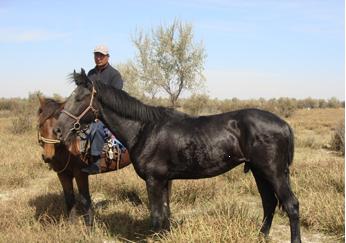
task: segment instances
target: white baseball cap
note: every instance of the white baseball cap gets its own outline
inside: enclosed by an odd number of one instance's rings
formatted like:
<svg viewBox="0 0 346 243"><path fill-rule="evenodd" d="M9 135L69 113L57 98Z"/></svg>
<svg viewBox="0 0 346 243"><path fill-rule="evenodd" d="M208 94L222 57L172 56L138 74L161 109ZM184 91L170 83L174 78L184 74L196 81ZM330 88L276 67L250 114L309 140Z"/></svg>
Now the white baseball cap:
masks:
<svg viewBox="0 0 346 243"><path fill-rule="evenodd" d="M104 55L109 55L109 50L107 46L105 45L99 45L95 47L94 52L95 53L100 53Z"/></svg>

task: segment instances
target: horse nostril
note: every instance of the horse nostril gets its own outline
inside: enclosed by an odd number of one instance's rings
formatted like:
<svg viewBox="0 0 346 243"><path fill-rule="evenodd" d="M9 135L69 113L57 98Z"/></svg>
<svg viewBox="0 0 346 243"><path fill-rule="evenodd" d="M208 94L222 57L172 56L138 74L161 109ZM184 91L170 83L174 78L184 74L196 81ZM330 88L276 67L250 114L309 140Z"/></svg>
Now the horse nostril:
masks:
<svg viewBox="0 0 346 243"><path fill-rule="evenodd" d="M57 138L57 139L61 139L61 133L62 133L60 128L58 127L56 128L54 128L53 131Z"/></svg>
<svg viewBox="0 0 346 243"><path fill-rule="evenodd" d="M42 155L42 160L46 163L50 163L51 161L51 159L50 158L46 158L42 153L41 157Z"/></svg>

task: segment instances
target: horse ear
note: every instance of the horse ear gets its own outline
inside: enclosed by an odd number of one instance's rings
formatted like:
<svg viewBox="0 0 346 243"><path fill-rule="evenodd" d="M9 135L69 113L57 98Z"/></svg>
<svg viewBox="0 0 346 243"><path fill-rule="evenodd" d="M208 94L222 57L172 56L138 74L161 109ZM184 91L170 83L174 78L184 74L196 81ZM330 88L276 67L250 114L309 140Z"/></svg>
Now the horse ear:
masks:
<svg viewBox="0 0 346 243"><path fill-rule="evenodd" d="M43 107L44 106L46 101L45 97L44 97L39 94L37 94L38 100L39 98L40 106Z"/></svg>
<svg viewBox="0 0 346 243"><path fill-rule="evenodd" d="M82 78L83 82L83 85L90 90L91 90L93 85L91 80L88 77L84 69L82 68L81 67L81 72L80 74Z"/></svg>
<svg viewBox="0 0 346 243"><path fill-rule="evenodd" d="M86 73L84 69L82 67L81 69L81 76L83 77L83 81L87 82L88 80L87 74Z"/></svg>
<svg viewBox="0 0 346 243"><path fill-rule="evenodd" d="M77 82L77 74L75 69L73 72L73 80L75 81L76 85L78 85Z"/></svg>

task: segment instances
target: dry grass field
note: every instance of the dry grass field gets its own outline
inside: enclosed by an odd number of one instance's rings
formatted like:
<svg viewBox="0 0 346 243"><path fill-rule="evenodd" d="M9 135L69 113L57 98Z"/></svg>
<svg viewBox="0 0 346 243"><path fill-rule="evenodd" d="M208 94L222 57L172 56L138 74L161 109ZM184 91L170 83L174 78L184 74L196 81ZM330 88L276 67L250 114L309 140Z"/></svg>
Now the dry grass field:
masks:
<svg viewBox="0 0 346 243"><path fill-rule="evenodd" d="M9 129L12 117L7 114L0 115L0 242L172 242L266 242L258 233L261 225L262 213L260 198L251 172L244 174L242 166L220 176L209 179L174 181L171 204L172 216L172 227L170 232L163 234L153 234L149 229L149 216L147 196L144 182L137 176L131 166L117 172L93 176L90 179L91 191L96 212L95 227L89 231L81 221L70 224L65 214L63 195L57 176L41 159L41 149L37 143L36 131L34 129L21 135L15 135ZM298 110L288 120L295 132L296 142L295 156L291 171L293 189L300 202L300 206L303 242L344 242L345 214L344 157L328 149L334 128L344 117L344 109L314 109L310 110ZM288 218L278 209L272 227L270 242L289 242L290 238Z"/></svg>

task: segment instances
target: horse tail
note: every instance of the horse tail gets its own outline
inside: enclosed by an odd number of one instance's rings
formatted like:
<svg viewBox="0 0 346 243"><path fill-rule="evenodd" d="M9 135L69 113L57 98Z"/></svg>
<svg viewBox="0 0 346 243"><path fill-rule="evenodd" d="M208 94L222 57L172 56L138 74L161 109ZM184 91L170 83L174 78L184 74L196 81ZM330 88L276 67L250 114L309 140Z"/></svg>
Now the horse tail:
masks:
<svg viewBox="0 0 346 243"><path fill-rule="evenodd" d="M288 156L287 160L288 158L287 165L290 166L292 164L294 155L294 134L292 129L291 126L287 124L288 130Z"/></svg>
<svg viewBox="0 0 346 243"><path fill-rule="evenodd" d="M287 164L286 165L287 178L289 185L291 184L290 181L289 170L289 166L292 164L294 155L294 135L293 130L289 124L286 124L287 132L288 144L287 145L287 155L284 156L286 157L285 159ZM279 198L279 208L284 211L283 203Z"/></svg>

